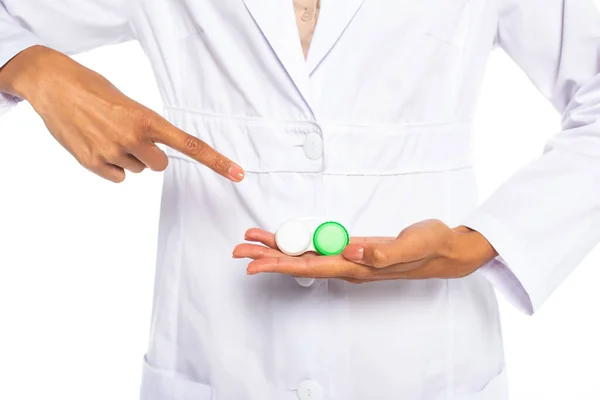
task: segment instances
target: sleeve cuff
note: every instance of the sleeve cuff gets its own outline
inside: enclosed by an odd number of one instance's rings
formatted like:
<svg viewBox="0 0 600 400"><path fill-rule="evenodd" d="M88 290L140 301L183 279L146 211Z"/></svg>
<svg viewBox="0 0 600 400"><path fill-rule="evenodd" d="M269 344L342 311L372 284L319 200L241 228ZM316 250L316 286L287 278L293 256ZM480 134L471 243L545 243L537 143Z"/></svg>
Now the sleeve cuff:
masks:
<svg viewBox="0 0 600 400"><path fill-rule="evenodd" d="M490 215L478 210L464 220L463 225L482 234L498 252L499 256L481 267L476 273L482 274L514 307L527 315L532 315L539 309L545 298L537 290L538 279L533 275L534 264L527 259L527 254L518 244L516 240L499 220Z"/></svg>
<svg viewBox="0 0 600 400"><path fill-rule="evenodd" d="M42 43L37 37L32 34L28 34L23 37L4 44L0 44L0 67L2 67L18 54L28 48L37 45L41 45ZM6 113L21 101L23 99L4 93L0 93L0 116Z"/></svg>

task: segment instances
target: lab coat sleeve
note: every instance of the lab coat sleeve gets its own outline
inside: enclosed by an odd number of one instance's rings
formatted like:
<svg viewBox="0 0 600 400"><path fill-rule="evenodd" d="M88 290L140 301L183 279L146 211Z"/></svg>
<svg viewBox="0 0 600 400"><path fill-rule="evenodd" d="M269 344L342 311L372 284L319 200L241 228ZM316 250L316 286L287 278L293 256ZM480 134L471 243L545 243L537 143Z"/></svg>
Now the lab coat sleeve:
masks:
<svg viewBox="0 0 600 400"><path fill-rule="evenodd" d="M478 270L512 303L527 314L532 315L600 240L600 18L594 0L501 0L497 42L562 115L562 130L554 134L547 143L541 156L520 170L499 188L464 221L465 225L483 234L501 255Z"/></svg>
<svg viewBox="0 0 600 400"><path fill-rule="evenodd" d="M44 45L66 54L72 55L104 45L120 43L133 38L129 17L132 5L136 1L120 0L0 0L0 68L22 51L34 45ZM7 94L0 93L0 115L21 100Z"/></svg>

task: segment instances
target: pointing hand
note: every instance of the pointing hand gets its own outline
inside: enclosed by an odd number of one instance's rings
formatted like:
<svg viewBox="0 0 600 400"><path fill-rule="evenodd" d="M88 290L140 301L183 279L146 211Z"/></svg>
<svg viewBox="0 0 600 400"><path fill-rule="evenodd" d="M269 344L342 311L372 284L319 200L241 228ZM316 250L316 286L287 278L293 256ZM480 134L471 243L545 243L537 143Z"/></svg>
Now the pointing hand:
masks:
<svg viewBox="0 0 600 400"><path fill-rule="evenodd" d="M159 115L129 98L119 91L106 79L62 54L41 46L35 46L22 52L0 70L0 91L10 93L28 100L36 111L41 116L52 135L86 168L104 178L118 183L125 179L125 169L138 174L146 168L156 171L163 171L168 165L167 155L155 144L164 144L192 158L232 181L241 181L245 175L243 169L199 139L173 126Z"/></svg>

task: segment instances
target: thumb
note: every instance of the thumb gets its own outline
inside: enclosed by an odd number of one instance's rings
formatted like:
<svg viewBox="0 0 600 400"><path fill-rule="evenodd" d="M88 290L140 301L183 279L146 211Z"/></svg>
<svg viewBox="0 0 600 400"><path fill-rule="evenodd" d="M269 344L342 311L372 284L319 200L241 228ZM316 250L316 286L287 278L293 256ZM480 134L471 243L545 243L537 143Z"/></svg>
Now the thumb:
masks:
<svg viewBox="0 0 600 400"><path fill-rule="evenodd" d="M384 268L401 263L406 262L406 251L398 239L385 242L367 242L360 244L351 244L347 246L342 254L347 260L357 263L377 268Z"/></svg>

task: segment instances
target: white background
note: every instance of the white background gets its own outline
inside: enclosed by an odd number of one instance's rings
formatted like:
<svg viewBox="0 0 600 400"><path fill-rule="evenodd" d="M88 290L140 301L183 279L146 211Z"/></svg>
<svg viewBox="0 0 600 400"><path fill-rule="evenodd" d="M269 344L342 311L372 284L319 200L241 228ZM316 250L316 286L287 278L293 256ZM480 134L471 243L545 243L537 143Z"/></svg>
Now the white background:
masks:
<svg viewBox="0 0 600 400"><path fill-rule="evenodd" d="M52 139L40 119L26 103L0 120L0 400L26 400L55 398L63 400L129 400L138 398L142 358L146 348L150 319L158 217L162 175L150 172L130 176L124 184L116 185L104 181L80 167L74 159ZM596 289L600 276L600 251L596 250L569 278L534 317L524 317L501 300L507 361L513 400L583 400L600 398L600 317L596 311L600 303L600 292ZM545 140L559 129L559 117L506 55L497 50L491 57L475 125L475 150L482 197L486 196L516 169L541 153ZM126 44L77 56L77 60L103 74L128 95L157 111L161 111L161 103L151 70L140 49L134 44Z"/></svg>

